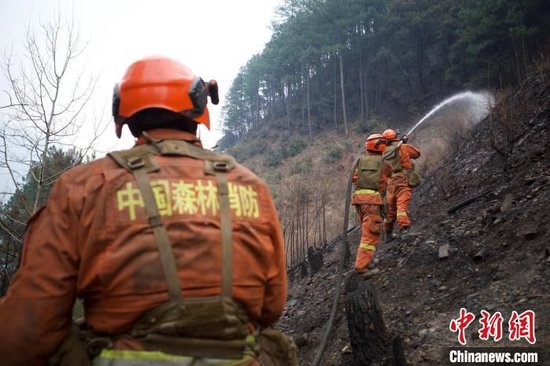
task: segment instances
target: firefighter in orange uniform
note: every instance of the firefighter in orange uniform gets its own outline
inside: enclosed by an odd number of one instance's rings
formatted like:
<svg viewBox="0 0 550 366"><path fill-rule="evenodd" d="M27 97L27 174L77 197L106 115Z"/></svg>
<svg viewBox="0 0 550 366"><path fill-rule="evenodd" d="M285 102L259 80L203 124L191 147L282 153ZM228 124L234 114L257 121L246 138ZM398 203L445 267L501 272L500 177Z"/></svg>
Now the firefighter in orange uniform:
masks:
<svg viewBox="0 0 550 366"><path fill-rule="evenodd" d="M386 238L391 239L393 236L394 223L396 220L401 233L406 233L411 223L408 211L408 207L412 197L412 188L415 184L409 178L409 174L414 168L412 160L420 157L420 150L412 145L408 144L406 134L400 142L396 131L392 129L388 129L383 132L383 136L387 139L388 145L383 155L384 159L392 165L392 177L388 180L386 197L387 203L387 207L386 217L384 221L384 227L386 234Z"/></svg>
<svg viewBox="0 0 550 366"><path fill-rule="evenodd" d="M391 173L391 167L383 160L381 155L386 146L386 142L382 134L372 134L366 139L365 146L366 154L361 157L358 163L353 179L355 185L355 189L352 198L352 204L356 206L357 213L361 223L362 235L358 250L354 267L357 272L363 274L367 273L369 264L373 260L376 249L380 241L380 236L382 225L381 209L383 205L383 194L386 188L386 182Z"/></svg>
<svg viewBox="0 0 550 366"><path fill-rule="evenodd" d="M76 298L83 299L86 325L95 344L93 365L229 365L259 365L257 350L259 328L274 323L282 313L287 294L287 282L282 232L275 207L266 184L254 174L227 156L204 150L196 136L198 123L209 127L207 96L217 105L217 84L213 80L206 83L183 64L165 57L149 57L133 63L113 93L113 113L118 138L125 123L137 140L132 149L112 153L91 163L74 167L58 178L44 207L28 223L20 267L0 305L0 363L5 366L57 364L86 364L89 359L76 361L83 353L74 347L76 336L70 331L72 309Z"/></svg>

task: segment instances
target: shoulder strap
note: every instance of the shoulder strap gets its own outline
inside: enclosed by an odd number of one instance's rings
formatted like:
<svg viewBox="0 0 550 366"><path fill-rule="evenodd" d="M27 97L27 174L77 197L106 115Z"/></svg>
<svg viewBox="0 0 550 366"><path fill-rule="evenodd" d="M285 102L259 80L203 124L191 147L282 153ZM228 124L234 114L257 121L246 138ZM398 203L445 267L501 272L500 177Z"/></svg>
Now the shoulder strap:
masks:
<svg viewBox="0 0 550 366"><path fill-rule="evenodd" d="M220 207L220 225L221 235L222 257L222 297L232 297L232 292L233 257L232 242L232 225L229 198L228 177L227 179L228 166L223 164L213 164L212 168L217 182Z"/></svg>
<svg viewBox="0 0 550 366"><path fill-rule="evenodd" d="M231 298L232 290L233 257L232 244L232 224L229 197L228 178L227 173L237 165L232 156L217 154L181 140L154 140L150 136L146 136L154 147L159 151L160 155L166 155L187 156L205 161L204 171L206 175L215 175L218 188L218 195L220 206L220 223L222 255L222 296Z"/></svg>
<svg viewBox="0 0 550 366"><path fill-rule="evenodd" d="M153 140L149 138L151 144L140 145L129 150L114 152L107 154L112 158L122 167L133 173L140 191L142 195L149 223L153 229L171 299L183 305L183 299L173 252L165 227L162 222L147 173L160 170L157 164L150 158L154 155L166 155L187 156L198 159L205 160L204 174L214 175L217 182L220 207L220 223L222 255L222 297L231 297L232 293L233 252L232 247L232 227L227 173L237 165L231 156L216 154L180 140Z"/></svg>
<svg viewBox="0 0 550 366"><path fill-rule="evenodd" d="M394 173L399 172L402 170L399 154L399 150L402 144L402 141L400 141L395 145L394 145L387 146L382 155L382 158L390 163L392 167L392 170Z"/></svg>
<svg viewBox="0 0 550 366"><path fill-rule="evenodd" d="M120 152L114 152L107 154L111 157L120 165L133 173L144 202L147 217L149 224L153 231L159 253L160 259L171 300L181 305L184 303L175 260L168 234L159 214L158 206L153 193L148 175L148 171L160 170L160 168L154 168L152 160L149 158L141 156L125 156L125 154ZM148 165L145 160L148 160Z"/></svg>

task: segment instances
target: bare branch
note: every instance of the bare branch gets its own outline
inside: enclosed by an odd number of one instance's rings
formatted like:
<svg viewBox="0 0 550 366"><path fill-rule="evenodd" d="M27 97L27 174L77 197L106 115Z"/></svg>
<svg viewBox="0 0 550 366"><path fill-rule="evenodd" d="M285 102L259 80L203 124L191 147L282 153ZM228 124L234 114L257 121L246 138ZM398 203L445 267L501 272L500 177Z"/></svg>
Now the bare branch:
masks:
<svg viewBox="0 0 550 366"><path fill-rule="evenodd" d="M11 186L15 187L13 192L0 193L9 196L9 212L5 207L0 218L0 240L21 241L26 219L35 212L44 201L50 187L58 177L74 165L79 164L94 148L98 138L106 127L93 123L93 136L86 136L86 142L75 146L83 125L85 109L88 105L96 86L96 78L87 79L83 70L75 70L76 59L83 54L86 47L82 45L75 22L71 20L67 22L63 21L59 11L49 21L41 22L37 28L28 27L23 43L24 51L21 57L15 58L10 54L6 57L2 66L7 88L2 91L6 94L8 102L0 108L7 118L0 132L0 167L6 170Z"/></svg>
<svg viewBox="0 0 550 366"><path fill-rule="evenodd" d="M12 182L16 188L17 192L20 188L19 181L16 179L15 174L13 170L9 161L7 151L8 151L7 147L7 143L3 134L0 134L0 139L2 139L4 148L4 155L3 153L5 168L8 170L10 178L11 178ZM23 198L23 203L27 209L27 205L24 199Z"/></svg>
<svg viewBox="0 0 550 366"><path fill-rule="evenodd" d="M21 237L13 232L10 228L10 226L6 225L6 224L1 218L0 220L0 229L7 233L10 237L18 243L22 243L22 237Z"/></svg>

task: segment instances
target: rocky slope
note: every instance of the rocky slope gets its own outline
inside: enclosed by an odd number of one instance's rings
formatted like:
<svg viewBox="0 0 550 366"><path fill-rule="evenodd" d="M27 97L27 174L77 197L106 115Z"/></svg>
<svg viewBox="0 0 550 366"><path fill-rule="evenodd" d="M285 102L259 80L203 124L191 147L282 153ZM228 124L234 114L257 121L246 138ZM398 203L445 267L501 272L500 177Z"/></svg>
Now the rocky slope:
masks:
<svg viewBox="0 0 550 366"><path fill-rule="evenodd" d="M380 246L376 266L381 272L371 279L377 288L387 327L403 338L407 360L411 365L438 365L443 363L444 347L458 346L457 335L449 330L449 322L458 316L461 307L476 315L476 319L467 330L468 346L529 346L525 340L513 341L508 340L508 321L513 311L533 310L536 315L536 346L548 350L550 346L550 77L548 65L539 69L512 95L500 101L491 114L474 128L468 140L455 155L432 173L416 191L411 209L414 226L410 233ZM293 271L289 299L285 313L278 326L292 336L299 347L299 365L311 364L327 321L335 290L340 241L336 240L323 249L324 265L318 272L305 275L307 263ZM346 365L351 353L343 303L345 292L340 300L334 328L320 365ZM497 343L480 340L478 336L480 312L483 308L491 313L499 312L504 316L503 339ZM349 237L353 255L360 233L356 229ZM349 264L345 276L352 274Z"/></svg>

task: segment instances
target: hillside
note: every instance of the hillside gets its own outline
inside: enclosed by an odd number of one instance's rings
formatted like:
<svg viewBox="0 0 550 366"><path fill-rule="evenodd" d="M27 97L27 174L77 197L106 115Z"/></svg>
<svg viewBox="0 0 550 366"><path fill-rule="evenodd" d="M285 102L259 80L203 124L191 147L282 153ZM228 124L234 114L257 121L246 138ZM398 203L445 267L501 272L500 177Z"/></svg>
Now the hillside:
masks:
<svg viewBox="0 0 550 366"><path fill-rule="evenodd" d="M479 318L481 309L502 313L506 323L512 311L533 310L536 314L536 330L537 346L547 350L550 346L550 214L550 82L549 69L546 65L525 81L517 91L499 102L488 117L478 124L456 152L427 177L414 196L411 213L414 220L414 229L406 236L380 246L377 256L380 273L371 280L377 287L387 327L403 338L408 362L413 365L440 365L443 347L458 346L457 335L448 330L450 320L457 317L462 306ZM285 313L278 326L292 336L300 348L299 365L311 364L329 315L335 288L340 241L335 240L322 249L324 265L319 272L309 276L298 267L291 272L290 295ZM350 349L343 304L344 294L340 302L333 332L323 358L322 365L350 365ZM491 345L477 339L478 320L467 330L468 345ZM344 183L351 163L343 158L333 171L340 171ZM504 338L497 345L529 346L525 340L512 342L506 339L508 328L504 324ZM360 234L358 230L353 230L349 239L353 253ZM438 251L448 244L448 257L440 260ZM343 183L337 196L340 201L343 196ZM335 211L344 212L340 204ZM305 261L302 267L310 267Z"/></svg>
<svg viewBox="0 0 550 366"><path fill-rule="evenodd" d="M319 248L341 232L343 219L341 214L344 206L344 192L342 188L346 184L349 174L348 170L356 155L362 152L365 129L358 124L353 126L348 137L341 131L328 130L321 132L310 139L307 135L290 135L286 132L267 128L259 130L245 141L228 150L240 162L255 172L267 182L276 203L280 219L283 225L288 253L287 257L289 265L293 266L305 258L307 247ZM380 125L373 128L381 129L385 127Z"/></svg>

